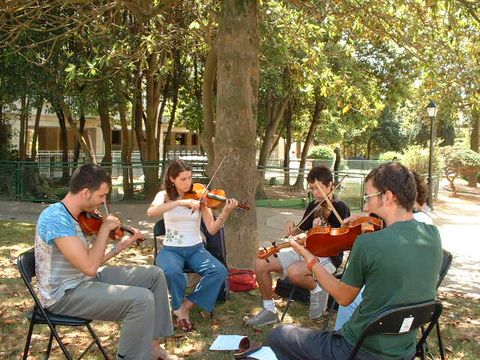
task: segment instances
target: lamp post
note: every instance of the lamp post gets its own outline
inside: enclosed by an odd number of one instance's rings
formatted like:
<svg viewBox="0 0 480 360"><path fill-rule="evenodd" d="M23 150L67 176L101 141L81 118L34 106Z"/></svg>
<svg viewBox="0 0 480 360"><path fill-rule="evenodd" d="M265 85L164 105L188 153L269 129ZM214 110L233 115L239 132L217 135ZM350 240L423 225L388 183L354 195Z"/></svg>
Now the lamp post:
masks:
<svg viewBox="0 0 480 360"><path fill-rule="evenodd" d="M426 108L428 116L430 117L430 149L429 156L428 179L428 200L427 204L433 211L433 178L432 174L433 170L433 155L435 135L435 119L438 109L436 104L434 101L430 101Z"/></svg>

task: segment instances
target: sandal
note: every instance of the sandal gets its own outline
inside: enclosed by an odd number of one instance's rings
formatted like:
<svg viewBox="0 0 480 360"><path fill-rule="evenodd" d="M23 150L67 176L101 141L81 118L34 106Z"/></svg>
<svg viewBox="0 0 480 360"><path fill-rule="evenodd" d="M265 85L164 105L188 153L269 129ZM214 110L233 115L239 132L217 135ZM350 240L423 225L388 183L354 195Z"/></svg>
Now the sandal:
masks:
<svg viewBox="0 0 480 360"><path fill-rule="evenodd" d="M193 325L189 320L184 318L185 319L177 319L176 324L177 327L183 331L188 332L193 331L194 329Z"/></svg>
<svg viewBox="0 0 480 360"><path fill-rule="evenodd" d="M234 354L234 358L237 359L245 359L249 356L248 355L252 354L258 350L262 347L262 343L252 342L247 338L249 337L243 337L239 344L239 348Z"/></svg>

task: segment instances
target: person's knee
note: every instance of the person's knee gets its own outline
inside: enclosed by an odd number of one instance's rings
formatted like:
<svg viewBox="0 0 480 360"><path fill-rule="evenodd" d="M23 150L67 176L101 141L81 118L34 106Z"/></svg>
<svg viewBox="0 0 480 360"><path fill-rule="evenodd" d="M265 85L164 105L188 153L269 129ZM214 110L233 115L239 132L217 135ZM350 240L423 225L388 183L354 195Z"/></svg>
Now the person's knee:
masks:
<svg viewBox="0 0 480 360"><path fill-rule="evenodd" d="M271 347L273 346L277 346L285 341L284 332L285 325L280 325L282 326L278 326L271 331L267 338L267 345Z"/></svg>
<svg viewBox="0 0 480 360"><path fill-rule="evenodd" d="M304 281L305 279L305 272L301 270L298 266L293 265L288 268L288 277L291 282L295 284L298 284Z"/></svg>
<svg viewBox="0 0 480 360"><path fill-rule="evenodd" d="M137 288L134 294L131 299L131 308L138 310L147 314L153 314L155 309L155 305L154 296L150 290L142 288ZM147 315L150 316L152 315Z"/></svg>

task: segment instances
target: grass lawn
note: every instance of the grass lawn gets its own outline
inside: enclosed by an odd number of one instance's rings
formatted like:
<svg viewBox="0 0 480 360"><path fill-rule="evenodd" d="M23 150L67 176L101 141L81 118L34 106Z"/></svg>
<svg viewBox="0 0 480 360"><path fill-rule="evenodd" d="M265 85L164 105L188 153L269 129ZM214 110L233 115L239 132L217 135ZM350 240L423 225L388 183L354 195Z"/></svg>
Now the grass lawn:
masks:
<svg viewBox="0 0 480 360"><path fill-rule="evenodd" d="M3 235L0 245L0 359L19 359L23 351L28 324L23 314L32 307L32 302L16 268L16 257L22 252L33 246L34 225L25 223L0 221L0 230ZM261 331L247 328L242 325L242 317L260 311L260 299L257 290L251 293L232 293L228 301L217 306L212 319L197 310L193 311L192 316L196 331L186 334L178 330L167 341L167 348L177 354L189 359L233 359L232 352L215 352L207 350L218 334L234 334L248 336L256 341L264 341L270 328ZM444 311L441 318L442 333L448 359L480 359L480 307L478 300L467 297L461 293L441 292L439 295L444 304ZM93 326L107 350L113 358L115 353L119 332L119 324L115 323L94 321ZM90 339L86 332L69 328L60 328L60 334L68 347L77 358ZM151 249L147 245L123 252L111 264L152 264ZM308 307L300 303L292 303L284 322L313 327L321 327L308 319ZM47 343L49 333L46 326L39 325L34 329L30 359L42 359ZM55 343L51 359L62 359L63 355ZM101 353L90 350L85 359L101 359ZM437 350L432 336L430 343L435 355ZM280 299L278 303L280 310L287 304Z"/></svg>

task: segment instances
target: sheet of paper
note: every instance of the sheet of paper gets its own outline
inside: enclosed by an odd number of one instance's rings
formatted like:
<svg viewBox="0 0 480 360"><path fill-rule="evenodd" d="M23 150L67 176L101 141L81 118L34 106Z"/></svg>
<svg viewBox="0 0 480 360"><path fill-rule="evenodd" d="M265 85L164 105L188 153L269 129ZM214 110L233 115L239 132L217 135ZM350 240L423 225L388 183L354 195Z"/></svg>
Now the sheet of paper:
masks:
<svg viewBox="0 0 480 360"><path fill-rule="evenodd" d="M238 350L241 339L245 337L244 336L238 335L218 335L214 342L213 343L210 348L210 350Z"/></svg>
<svg viewBox="0 0 480 360"><path fill-rule="evenodd" d="M267 346L263 346L263 347L254 353L250 354L249 357L254 358L260 360L278 360L275 354L271 349L271 348Z"/></svg>

